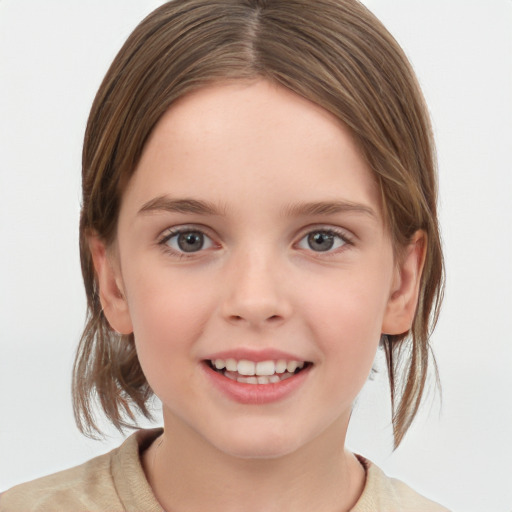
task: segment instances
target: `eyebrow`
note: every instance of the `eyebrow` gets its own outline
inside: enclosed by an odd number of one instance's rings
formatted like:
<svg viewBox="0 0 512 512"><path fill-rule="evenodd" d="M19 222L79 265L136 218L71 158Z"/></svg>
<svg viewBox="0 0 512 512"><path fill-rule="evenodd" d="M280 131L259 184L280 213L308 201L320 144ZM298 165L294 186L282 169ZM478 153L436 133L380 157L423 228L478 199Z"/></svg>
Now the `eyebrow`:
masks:
<svg viewBox="0 0 512 512"><path fill-rule="evenodd" d="M205 201L187 198L181 199L175 199L164 195L155 198L145 203L140 209L138 214L142 214L160 211L175 213L186 213L204 215L225 215L225 211L221 210L212 203Z"/></svg>
<svg viewBox="0 0 512 512"><path fill-rule="evenodd" d="M374 218L378 218L376 212L368 206L361 204L343 200L338 200L334 201L304 202L287 206L284 210L285 215L290 216L303 216L326 215L331 215L341 213L354 213L367 215Z"/></svg>
<svg viewBox="0 0 512 512"><path fill-rule="evenodd" d="M225 208L221 209L211 202L189 198L175 199L165 195L161 195L145 203L140 209L138 214L143 214L161 211L173 213L196 214L200 215L221 216L225 216L226 212ZM301 216L332 215L340 213L355 213L367 215L374 218L377 218L375 211L371 208L365 205L348 201L341 200L331 201L302 202L286 206L283 210L284 216Z"/></svg>

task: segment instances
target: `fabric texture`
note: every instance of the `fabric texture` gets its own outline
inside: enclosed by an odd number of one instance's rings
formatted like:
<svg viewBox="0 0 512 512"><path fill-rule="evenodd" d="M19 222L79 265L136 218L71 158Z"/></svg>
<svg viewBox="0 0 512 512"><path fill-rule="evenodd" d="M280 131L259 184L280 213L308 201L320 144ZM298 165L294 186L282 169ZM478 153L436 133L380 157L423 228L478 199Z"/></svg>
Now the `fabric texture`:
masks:
<svg viewBox="0 0 512 512"><path fill-rule="evenodd" d="M132 435L118 448L76 467L16 486L0 495L0 512L163 512L146 479L141 463L140 454L162 433L161 429L139 430ZM366 470L366 482L362 495L350 512L448 512L447 509L421 496L401 481L387 477L378 467L363 457L357 456Z"/></svg>

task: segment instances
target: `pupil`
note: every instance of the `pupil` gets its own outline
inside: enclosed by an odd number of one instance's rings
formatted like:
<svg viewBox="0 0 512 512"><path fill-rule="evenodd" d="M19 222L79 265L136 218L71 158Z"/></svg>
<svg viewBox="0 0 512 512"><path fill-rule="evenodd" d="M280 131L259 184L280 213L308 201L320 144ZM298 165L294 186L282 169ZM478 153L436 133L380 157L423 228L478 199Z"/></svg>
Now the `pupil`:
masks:
<svg viewBox="0 0 512 512"><path fill-rule="evenodd" d="M185 252L192 252L197 251L201 249L204 243L204 238L202 234L197 232L187 232L179 235L178 240L178 245L181 250Z"/></svg>
<svg viewBox="0 0 512 512"><path fill-rule="evenodd" d="M326 251L332 248L334 244L334 239L333 235L328 233L323 232L318 232L308 235L308 243L311 249L318 251Z"/></svg>

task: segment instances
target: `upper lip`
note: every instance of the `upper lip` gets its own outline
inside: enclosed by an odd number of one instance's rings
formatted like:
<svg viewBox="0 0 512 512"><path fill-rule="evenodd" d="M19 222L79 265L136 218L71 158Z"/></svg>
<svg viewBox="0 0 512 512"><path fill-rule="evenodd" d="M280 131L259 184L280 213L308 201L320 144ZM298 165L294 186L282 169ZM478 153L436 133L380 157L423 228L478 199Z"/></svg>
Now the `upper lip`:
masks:
<svg viewBox="0 0 512 512"><path fill-rule="evenodd" d="M271 348L263 349L235 348L237 349L226 350L213 353L204 358L206 360L228 359L243 360L247 360L257 362L271 360L304 361L308 361L300 356L287 352Z"/></svg>

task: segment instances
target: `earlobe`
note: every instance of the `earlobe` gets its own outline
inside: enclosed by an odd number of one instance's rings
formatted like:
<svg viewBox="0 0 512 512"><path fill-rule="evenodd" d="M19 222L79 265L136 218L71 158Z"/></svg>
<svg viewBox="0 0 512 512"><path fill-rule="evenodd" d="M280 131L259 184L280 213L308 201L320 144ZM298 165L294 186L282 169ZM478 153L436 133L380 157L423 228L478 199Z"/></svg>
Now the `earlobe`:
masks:
<svg viewBox="0 0 512 512"><path fill-rule="evenodd" d="M425 260L427 244L427 237L425 231L419 230L413 235L410 243L404 248L404 252L397 268L393 285L387 306L383 322L382 329L382 334L402 334L406 332L411 328L417 306L421 277Z"/></svg>
<svg viewBox="0 0 512 512"><path fill-rule="evenodd" d="M96 234L89 236L89 246L95 270L100 299L104 313L111 327L120 334L131 334L133 330L127 302L122 287L122 281L118 265L113 260L112 256L107 249L103 241Z"/></svg>

